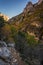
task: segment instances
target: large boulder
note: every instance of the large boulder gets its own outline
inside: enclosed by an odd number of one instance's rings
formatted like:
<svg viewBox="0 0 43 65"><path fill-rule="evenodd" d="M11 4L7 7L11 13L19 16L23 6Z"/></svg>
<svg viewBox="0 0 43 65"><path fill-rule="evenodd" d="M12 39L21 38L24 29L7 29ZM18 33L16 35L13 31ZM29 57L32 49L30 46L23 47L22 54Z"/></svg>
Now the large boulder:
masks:
<svg viewBox="0 0 43 65"><path fill-rule="evenodd" d="M7 46L7 44L5 42L1 41L0 42L0 65L11 65L9 64L14 65L19 65L16 63L16 59L14 57L14 63L12 60L13 58L11 52Z"/></svg>
<svg viewBox="0 0 43 65"><path fill-rule="evenodd" d="M6 43L2 41L0 41L0 57L5 58L9 58L11 54L11 53L7 47Z"/></svg>

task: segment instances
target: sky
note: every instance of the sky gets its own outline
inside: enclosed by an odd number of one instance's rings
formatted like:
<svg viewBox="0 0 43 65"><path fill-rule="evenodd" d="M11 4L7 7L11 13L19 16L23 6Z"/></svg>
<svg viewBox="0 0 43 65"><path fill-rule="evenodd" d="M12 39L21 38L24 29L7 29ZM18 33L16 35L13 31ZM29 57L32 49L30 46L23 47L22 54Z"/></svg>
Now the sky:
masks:
<svg viewBox="0 0 43 65"><path fill-rule="evenodd" d="M0 12L10 17L10 18L19 14L22 12L28 2L31 1L33 3L35 3L39 0L0 0Z"/></svg>

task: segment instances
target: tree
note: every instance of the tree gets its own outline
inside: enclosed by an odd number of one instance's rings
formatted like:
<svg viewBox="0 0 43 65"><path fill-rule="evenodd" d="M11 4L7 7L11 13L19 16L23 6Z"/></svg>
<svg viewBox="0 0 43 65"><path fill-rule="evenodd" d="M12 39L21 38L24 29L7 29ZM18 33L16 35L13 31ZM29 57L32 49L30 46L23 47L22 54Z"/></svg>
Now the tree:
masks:
<svg viewBox="0 0 43 65"><path fill-rule="evenodd" d="M1 15L0 18L0 41L3 35L2 34L2 28L4 25L5 20L4 19Z"/></svg>
<svg viewBox="0 0 43 65"><path fill-rule="evenodd" d="M4 19L1 15L0 18L0 30L4 25L5 20Z"/></svg>

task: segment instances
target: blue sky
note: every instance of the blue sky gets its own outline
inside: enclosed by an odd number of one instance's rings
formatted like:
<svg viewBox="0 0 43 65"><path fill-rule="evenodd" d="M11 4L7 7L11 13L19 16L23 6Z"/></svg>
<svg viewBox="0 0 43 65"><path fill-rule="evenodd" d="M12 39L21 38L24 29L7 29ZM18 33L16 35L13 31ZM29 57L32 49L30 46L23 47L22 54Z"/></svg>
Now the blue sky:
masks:
<svg viewBox="0 0 43 65"><path fill-rule="evenodd" d="M4 14L9 15L7 16L11 17L15 16L21 13L25 7L28 2L31 1L34 3L35 3L39 0L0 0L0 12L2 12Z"/></svg>

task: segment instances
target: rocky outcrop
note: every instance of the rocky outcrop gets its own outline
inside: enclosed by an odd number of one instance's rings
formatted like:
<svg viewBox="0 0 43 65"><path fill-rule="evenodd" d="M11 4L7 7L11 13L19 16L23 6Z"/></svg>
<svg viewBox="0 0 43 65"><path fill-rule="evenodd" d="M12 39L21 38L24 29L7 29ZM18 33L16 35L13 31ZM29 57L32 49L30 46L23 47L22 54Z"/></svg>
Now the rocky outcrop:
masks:
<svg viewBox="0 0 43 65"><path fill-rule="evenodd" d="M43 0L39 0L38 3L38 5L41 4Z"/></svg>
<svg viewBox="0 0 43 65"><path fill-rule="evenodd" d="M28 3L24 9L23 13L30 12L31 11L32 13L33 9L33 5L32 2L28 2Z"/></svg>
<svg viewBox="0 0 43 65"><path fill-rule="evenodd" d="M42 30L43 29L43 22L42 21L43 21L43 15L42 14L43 14L43 0L39 0L36 4L33 4L31 2L28 2L28 4L26 5L26 7L24 8L24 11L21 14L15 17L13 17L14 18L9 20L9 23L15 26L14 26L16 29L19 29L18 31L24 31L24 32L29 32L35 35L35 38L37 37L37 41L40 38L41 34L43 33ZM38 5L38 3L41 3ZM10 21L12 21L10 22ZM41 32L39 33L39 32ZM21 21L20 20L21 20ZM41 31L40 31L41 30ZM43 35L42 36L43 36Z"/></svg>
<svg viewBox="0 0 43 65"><path fill-rule="evenodd" d="M1 13L0 12L0 16L2 16L6 22L7 21L9 20L9 17Z"/></svg>
<svg viewBox="0 0 43 65"><path fill-rule="evenodd" d="M2 41L0 41L0 65L26 65L24 61L22 61L20 56L18 52L16 51L14 47L7 47L6 43Z"/></svg>
<svg viewBox="0 0 43 65"><path fill-rule="evenodd" d="M2 41L0 41L0 64L4 65L4 63L8 63L10 62L11 58L11 53L7 47L6 43ZM1 63L2 61L3 63Z"/></svg>
<svg viewBox="0 0 43 65"><path fill-rule="evenodd" d="M39 44L36 46L32 48L32 47L29 46L29 47L27 45L25 46L23 54L24 56L23 56L23 59L25 57L25 60L24 61L22 61L22 58L20 57L20 54L15 49L14 47L7 47L6 43L2 41L0 41L0 65L26 65L26 63L25 62L26 62L26 60L28 60L28 64L30 64L30 65L43 65L43 44L41 43L41 44ZM2 49L3 49L3 52ZM5 49L6 48L6 49ZM10 54L10 55L9 55ZM24 61L25 61L25 62Z"/></svg>

